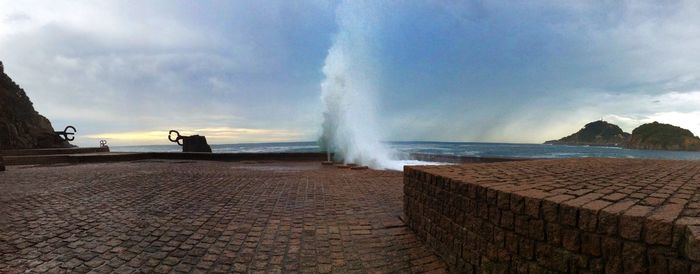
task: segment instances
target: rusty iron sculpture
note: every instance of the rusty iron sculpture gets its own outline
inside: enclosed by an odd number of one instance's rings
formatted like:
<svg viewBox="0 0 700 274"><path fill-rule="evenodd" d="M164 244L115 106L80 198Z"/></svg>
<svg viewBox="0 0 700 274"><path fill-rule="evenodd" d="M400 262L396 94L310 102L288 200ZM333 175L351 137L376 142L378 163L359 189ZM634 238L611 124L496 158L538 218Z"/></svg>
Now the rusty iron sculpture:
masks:
<svg viewBox="0 0 700 274"><path fill-rule="evenodd" d="M206 152L210 153L212 152L211 148L208 144L205 136L196 135L188 136L182 136L178 131L174 130L170 130L168 135L168 139L172 142L174 142L183 147L183 152ZM173 134L175 134L175 138L173 140Z"/></svg>
<svg viewBox="0 0 700 274"><path fill-rule="evenodd" d="M63 130L65 131L55 131L54 133L61 138L66 141L73 141L75 138L75 136L74 136L77 131L75 128L75 127L69 125ZM71 130L73 131L68 131Z"/></svg>

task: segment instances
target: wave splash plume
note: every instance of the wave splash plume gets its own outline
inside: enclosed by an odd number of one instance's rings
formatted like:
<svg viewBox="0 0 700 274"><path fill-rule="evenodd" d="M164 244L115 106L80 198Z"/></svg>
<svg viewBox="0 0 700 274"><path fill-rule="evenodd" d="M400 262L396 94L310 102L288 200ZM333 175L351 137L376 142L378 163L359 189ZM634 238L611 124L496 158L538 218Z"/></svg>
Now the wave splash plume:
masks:
<svg viewBox="0 0 700 274"><path fill-rule="evenodd" d="M328 52L323 69L325 78L321 84L324 109L323 134L321 138L321 146L335 153L335 160L350 163L365 165L375 169L402 170L405 164L430 164L413 160L398 160L398 154L388 148L380 141L384 137L375 121L377 85L381 73L379 65L376 61L373 37L377 37L376 33L381 24L381 6L373 1L344 1L339 6L336 12L338 31Z"/></svg>

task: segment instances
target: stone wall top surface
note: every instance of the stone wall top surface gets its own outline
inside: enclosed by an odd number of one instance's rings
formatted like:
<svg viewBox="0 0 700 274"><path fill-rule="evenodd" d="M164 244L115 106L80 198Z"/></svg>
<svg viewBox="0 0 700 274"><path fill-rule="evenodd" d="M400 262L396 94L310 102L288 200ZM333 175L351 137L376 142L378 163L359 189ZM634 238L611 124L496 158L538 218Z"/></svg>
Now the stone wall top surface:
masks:
<svg viewBox="0 0 700 274"><path fill-rule="evenodd" d="M417 170L447 179L450 188L467 195L476 185L492 190L495 196L497 192L512 193L525 197L531 197L574 207L646 219L651 228L658 226L666 227L673 224L683 226L700 226L700 161L623 159L592 158L578 159L541 160L480 164L441 166L421 166L407 167L405 171ZM653 243L654 239L646 239Z"/></svg>
<svg viewBox="0 0 700 274"><path fill-rule="evenodd" d="M412 166L404 168L404 211L408 224L424 242L439 254L455 272L492 272L497 269L520 273L545 273L540 270L569 273L700 273L700 161L687 161L585 158L575 159L541 160L446 166Z"/></svg>

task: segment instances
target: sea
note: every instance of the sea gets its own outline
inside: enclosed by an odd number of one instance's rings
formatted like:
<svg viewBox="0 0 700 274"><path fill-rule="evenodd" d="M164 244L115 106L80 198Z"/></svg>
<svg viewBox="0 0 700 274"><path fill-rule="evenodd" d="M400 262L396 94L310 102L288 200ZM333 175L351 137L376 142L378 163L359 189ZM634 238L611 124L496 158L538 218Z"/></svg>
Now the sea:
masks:
<svg viewBox="0 0 700 274"><path fill-rule="evenodd" d="M487 143L476 142L386 142L387 146L402 155L407 155L415 153L426 154L454 156L487 157L522 158L577 158L588 157L621 158L664 159L693 160L700 160L700 152L672 151L644 150L628 149L616 147L584 146L551 145L539 144ZM281 142L277 143L219 144L211 145L213 153L268 153L291 152L321 152L320 148L316 142ZM145 146L110 146L111 152L181 152L181 147L174 145L147 145Z"/></svg>

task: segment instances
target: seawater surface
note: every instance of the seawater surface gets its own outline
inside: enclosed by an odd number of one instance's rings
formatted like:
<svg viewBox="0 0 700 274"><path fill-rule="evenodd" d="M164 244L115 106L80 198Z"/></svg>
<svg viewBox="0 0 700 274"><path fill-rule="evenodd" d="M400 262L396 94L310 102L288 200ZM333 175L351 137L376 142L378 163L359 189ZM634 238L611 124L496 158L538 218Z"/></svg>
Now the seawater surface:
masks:
<svg viewBox="0 0 700 274"><path fill-rule="evenodd" d="M418 153L442 155L484 157L553 158L597 157L614 158L638 158L661 159L700 160L700 152L670 151L642 150L626 149L614 147L578 146L531 144L489 143L464 142L386 142L387 146L401 154ZM316 142L287 142L285 143L220 144L211 146L214 153L264 153L287 152L320 152L320 148ZM174 145L150 145L146 146L116 146L110 147L113 152L176 152L181 151L181 147Z"/></svg>

